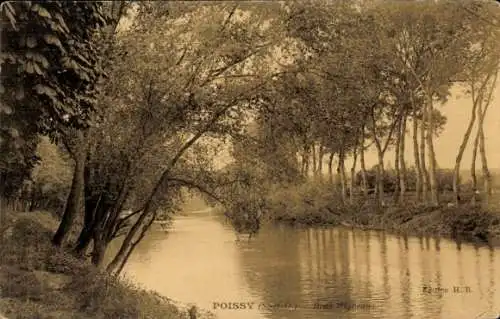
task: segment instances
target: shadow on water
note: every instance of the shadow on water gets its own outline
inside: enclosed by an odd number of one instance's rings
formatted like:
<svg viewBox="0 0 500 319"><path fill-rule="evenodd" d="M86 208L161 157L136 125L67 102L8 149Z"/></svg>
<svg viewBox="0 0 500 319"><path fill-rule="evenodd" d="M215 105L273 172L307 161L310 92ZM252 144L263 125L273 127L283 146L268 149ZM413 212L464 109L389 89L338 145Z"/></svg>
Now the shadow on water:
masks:
<svg viewBox="0 0 500 319"><path fill-rule="evenodd" d="M263 226L259 234L250 241L237 241L234 231L221 217L209 214L178 216L168 236L162 231L152 232L137 249L124 271L138 282L167 296L188 303L194 303L214 311L221 318L341 318L486 318L481 313L500 314L500 293L496 286L500 286L500 270L494 268L500 261L500 249L451 241L443 239L396 236L379 232L354 230L343 228L320 229L316 228L300 229L282 226ZM232 309L231 303L246 303L245 309Z"/></svg>

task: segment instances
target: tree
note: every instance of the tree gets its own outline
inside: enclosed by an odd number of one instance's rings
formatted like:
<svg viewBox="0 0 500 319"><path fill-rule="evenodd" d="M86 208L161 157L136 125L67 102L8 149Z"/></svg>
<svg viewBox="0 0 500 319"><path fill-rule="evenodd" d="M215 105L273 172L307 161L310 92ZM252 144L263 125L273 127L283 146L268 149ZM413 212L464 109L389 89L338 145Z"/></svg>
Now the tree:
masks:
<svg viewBox="0 0 500 319"><path fill-rule="evenodd" d="M300 43L302 57L299 63L304 73L312 74L321 80L314 85L319 88L313 98L307 97L308 104L315 109L316 117L307 117L312 119L315 139L320 141L320 146L330 153L329 169L330 173L334 154L339 154L338 172L341 182L341 192L345 198L347 181L344 170L344 161L348 153L354 154L358 144L358 139L365 136L366 123L358 120L367 118L368 110L378 98L380 86L374 76L378 73L373 70L375 60L381 56L371 59L367 59L367 52L379 52L361 30L369 30L370 19L365 17L349 2L338 2L334 4L319 2L292 5L290 11L290 17L287 21L288 33ZM361 162L364 167L364 154L361 154Z"/></svg>
<svg viewBox="0 0 500 319"><path fill-rule="evenodd" d="M478 4L476 7L468 8L468 12L472 12L472 23L473 29L477 34L475 45L471 50L469 63L466 75L467 83L470 88L470 92L473 104L471 118L458 153L455 168L455 179L458 179L459 173L460 161L462 157L474 123L477 118L477 133L473 145L471 173L472 175L472 187L475 194L477 187L477 182L475 168L478 147L479 149L481 158L484 188L484 199L487 204L491 193L491 175L488 168L484 139L485 139L483 125L487 110L491 102L493 91L496 86L500 60L499 52L500 40L500 33L498 27L495 23L498 19L500 12L497 8L484 4ZM458 182L454 181L454 190L457 197L459 193ZM491 19L482 19L486 16ZM473 201L477 198L474 194Z"/></svg>
<svg viewBox="0 0 500 319"><path fill-rule="evenodd" d="M426 125L425 143L428 148L429 181L431 193L431 204L438 204L438 187L436 177L436 164L433 141L436 124L434 103L436 99L444 99L448 94L451 84L461 73L462 60L466 57L465 53L469 46L469 27L463 13L460 9L460 5L448 3L421 2L423 3L405 3L400 6L391 8L390 21L388 33L391 38L396 40L395 47L399 46L404 54L399 55L400 66L409 73L418 84L418 88L426 100L422 110L423 120ZM423 170L424 161L420 161ZM401 42L402 37L405 41Z"/></svg>
<svg viewBox="0 0 500 319"><path fill-rule="evenodd" d="M476 193L477 189L477 182L475 168L478 146L480 152L482 167L485 201L487 204L491 193L491 175L488 168L486 153L485 149L484 121L489 104L490 105L493 92L496 86L498 73L498 59L497 64L493 66L491 73L493 73L493 78L490 80L487 79L489 87L485 88L485 92L481 92L479 100L476 107L478 122L477 134L473 146L471 171L473 192ZM475 201L475 194L472 201ZM456 177L456 170L455 175Z"/></svg>
<svg viewBox="0 0 500 319"><path fill-rule="evenodd" d="M53 238L53 243L57 246L61 245L72 226L74 218L85 210L84 190L85 168L85 162L88 155L88 149L89 127L78 128L78 127L61 128L56 136L56 140L60 140L63 143L75 162L72 184L63 216L60 224ZM101 8L107 17L107 24L103 27L95 32L94 44L100 48L99 55L101 61L103 61L100 66L102 70L110 68L113 59L113 44L120 19L127 14L128 3L124 1L120 1ZM101 82L94 81L93 85L97 88L94 93L93 108L89 116L94 123L99 122L102 115L102 109L97 108L97 99L102 88Z"/></svg>
<svg viewBox="0 0 500 319"><path fill-rule="evenodd" d="M5 77L0 88L2 93L2 111L2 123L10 123L9 127L5 128L11 135L21 129L28 137L38 133L47 134L54 138L72 129L80 130L91 125L96 108L96 98L99 93L99 83L105 77L103 56L102 31L110 22L109 16L104 10L104 4L100 2L80 2L76 3L60 2L34 3L30 1L15 3L5 3L2 8L2 20L6 27L2 33L2 70ZM80 189L77 177L82 174L82 165L77 161L74 182L68 201L68 210L79 204L76 194ZM60 245L72 222L74 214L65 214L60 227L54 238L54 244Z"/></svg>
<svg viewBox="0 0 500 319"><path fill-rule="evenodd" d="M68 154L64 152L61 148L51 142L48 137L42 137L37 148L37 155L40 159L40 163L32 170L33 188L29 198L26 199L29 201L29 210L40 209L51 209L56 210L60 215L61 209L65 204L68 194L68 190L71 184L72 170L71 160Z"/></svg>
<svg viewBox="0 0 500 319"><path fill-rule="evenodd" d="M471 97L472 102L471 115L456 157L454 172L453 189L457 205L460 197L459 181L460 177L460 165L476 120L479 118L478 129L478 133L473 145L473 163L472 167L473 187L476 191L475 162L478 144L481 138L482 126L483 103L485 103L485 109L487 109L496 80L496 75L498 71L498 54L499 36L498 27L494 23L494 17L498 18L499 9L479 2L474 2L464 7L465 11L470 14L467 18L471 27L470 31L473 35L470 48L468 52L463 75L464 82L463 83ZM489 174L486 163L483 171L486 177ZM484 165L486 162L486 155L482 156ZM488 182L485 182L485 189L488 189Z"/></svg>
<svg viewBox="0 0 500 319"><path fill-rule="evenodd" d="M95 33L108 24L108 17L103 11L103 4L98 2L72 4L65 2L35 3L30 1L2 4L2 22L4 26L2 33L2 56L1 61L3 78L1 87L3 116L7 113L11 115L26 108L31 112L22 118L42 133L57 131L58 127L84 127L90 125L92 113L95 109L95 98L98 92L97 82L105 75L102 69L102 57Z"/></svg>
<svg viewBox="0 0 500 319"><path fill-rule="evenodd" d="M103 110L103 121L87 132L89 144L84 170L87 206L85 222L76 250L82 254L93 241L92 261L98 266L102 266L102 258L110 241L117 236L126 235L121 249L107 269L111 272L119 272L137 244L163 209L168 209L178 186L198 187L195 177L185 173L200 165L199 156L189 161L190 153L199 148L199 141L206 137L218 138L237 133L241 122L245 117L245 111L255 103L258 90L268 84L272 76L263 61L273 43L272 30L260 30L260 25L251 20L253 11L248 19L233 20L234 15L242 15L237 6L217 5L198 6L194 9L178 15L178 19L170 19L163 13L171 8L149 2L145 10L141 10L132 28L119 36L116 53L121 59L111 69L105 95L100 100ZM122 209L134 209L134 213L126 218L120 218ZM154 41L161 34L166 41ZM130 130L138 133L131 137ZM207 19L214 23L206 24Z"/></svg>

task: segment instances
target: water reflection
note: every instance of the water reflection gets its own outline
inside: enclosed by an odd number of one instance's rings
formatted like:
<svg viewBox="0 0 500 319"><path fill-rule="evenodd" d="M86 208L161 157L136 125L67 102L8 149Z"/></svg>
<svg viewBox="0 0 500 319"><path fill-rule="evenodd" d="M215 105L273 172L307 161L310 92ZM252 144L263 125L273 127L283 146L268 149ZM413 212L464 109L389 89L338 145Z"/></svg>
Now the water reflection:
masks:
<svg viewBox="0 0 500 319"><path fill-rule="evenodd" d="M328 229L298 229L270 226L264 227L259 235L250 242L236 242L234 232L221 219L210 214L180 217L174 221L173 228L167 239L164 232L156 231L140 245L124 271L144 285L170 297L188 303L192 302L213 310L214 302L254 302L253 309L238 310L216 309L219 318L341 318L475 318L483 311L500 312L500 294L495 288L500 281L500 271L494 270L499 261L500 250L432 238L398 237L379 232L369 232L342 228ZM270 304L291 305L298 309L270 308ZM328 309L313 309L319 304Z"/></svg>

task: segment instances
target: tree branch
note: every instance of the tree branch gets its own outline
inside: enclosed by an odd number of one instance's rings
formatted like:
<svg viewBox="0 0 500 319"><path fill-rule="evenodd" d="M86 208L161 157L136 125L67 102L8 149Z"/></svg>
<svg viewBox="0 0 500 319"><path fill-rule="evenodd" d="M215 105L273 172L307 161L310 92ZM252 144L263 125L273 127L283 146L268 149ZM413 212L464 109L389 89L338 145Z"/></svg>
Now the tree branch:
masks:
<svg viewBox="0 0 500 319"><path fill-rule="evenodd" d="M220 203L224 205L225 203L223 200L202 186L193 181L187 180L181 178L175 177L170 177L166 180L174 182L187 187L199 190L199 191L208 195Z"/></svg>
<svg viewBox="0 0 500 319"><path fill-rule="evenodd" d="M386 141L383 149L383 153L385 153L388 147L393 133L396 127L399 123L401 120L401 118L402 112L398 112L398 110L397 109L394 113L394 117L395 117L397 113L398 115L392 124L390 130L388 134L388 137ZM398 114L399 113L401 114Z"/></svg>

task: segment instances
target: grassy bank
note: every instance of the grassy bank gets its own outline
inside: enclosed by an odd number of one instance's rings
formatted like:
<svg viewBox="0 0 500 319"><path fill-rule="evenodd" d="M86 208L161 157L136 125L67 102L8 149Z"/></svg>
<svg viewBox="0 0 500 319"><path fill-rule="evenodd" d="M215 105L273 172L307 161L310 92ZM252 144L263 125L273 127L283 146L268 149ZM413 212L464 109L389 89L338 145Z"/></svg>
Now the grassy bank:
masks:
<svg viewBox="0 0 500 319"><path fill-rule="evenodd" d="M42 212L25 213L5 214L0 229L1 233L0 250L0 313L10 319L15 318L165 318L189 318L188 314L167 299L153 292L144 290L123 279L116 279L99 272L90 264L74 257L63 249L56 249L49 243L58 221L50 213Z"/></svg>
<svg viewBox="0 0 500 319"><path fill-rule="evenodd" d="M497 241L500 237L500 213L492 208L487 208L465 204L458 207L450 207L446 204L438 207L431 207L409 201L403 205L391 205L387 207L380 207L373 202L359 201L343 204L339 197L332 192L330 188L320 185L305 184L299 187L277 190L268 199L268 215L271 220L294 225L311 226L329 226L339 225L350 226L363 229L382 230L400 234L415 235L431 235L472 240L492 240Z"/></svg>

